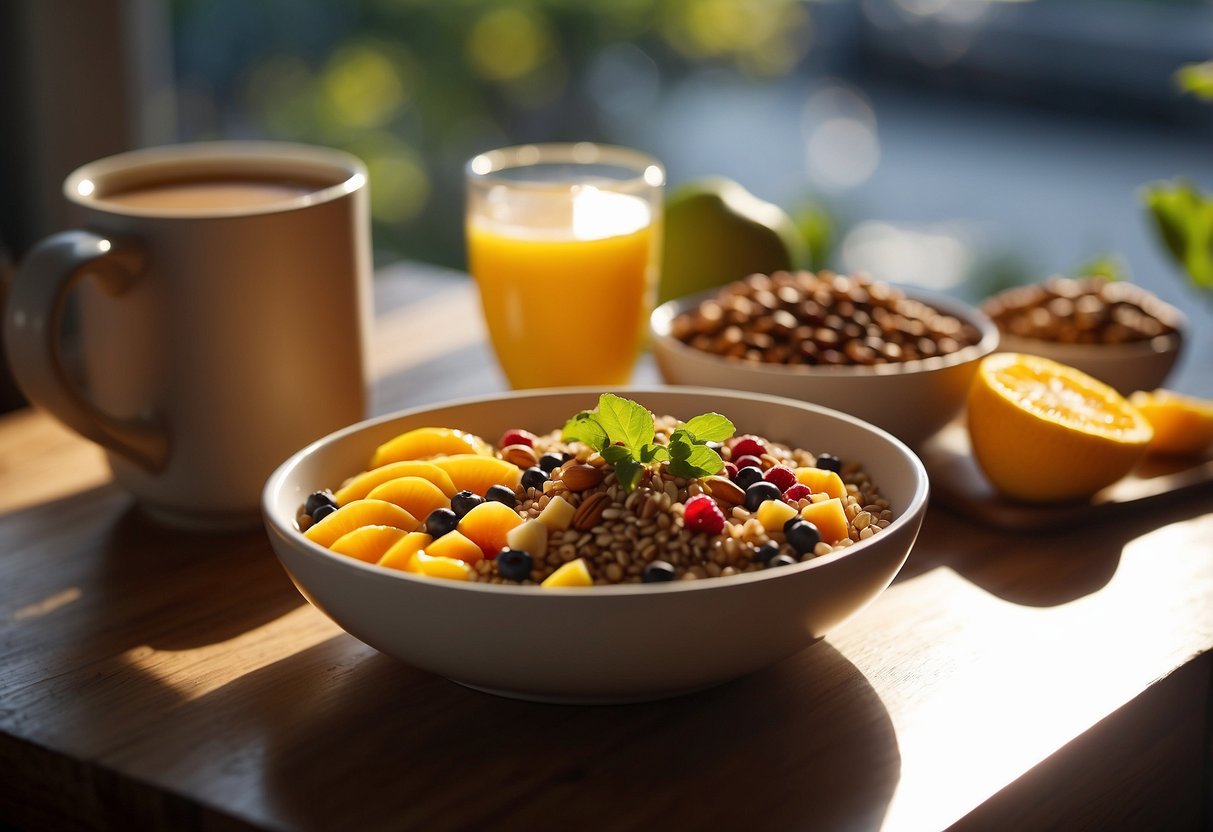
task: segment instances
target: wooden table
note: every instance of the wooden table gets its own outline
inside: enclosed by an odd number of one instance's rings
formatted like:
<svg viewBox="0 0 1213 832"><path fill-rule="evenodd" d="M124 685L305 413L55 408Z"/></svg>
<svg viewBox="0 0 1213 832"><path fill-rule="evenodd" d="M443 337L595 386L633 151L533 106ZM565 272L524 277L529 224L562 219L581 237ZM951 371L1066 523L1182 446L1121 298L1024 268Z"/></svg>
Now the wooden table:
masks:
<svg viewBox="0 0 1213 832"><path fill-rule="evenodd" d="M37 412L22 411L0 421L0 828L225 829L884 829L997 828L1186 829L1210 823L1210 649L1213 638L1213 493L1206 489L1169 503L1050 535L1022 536L983 528L933 506L903 573L873 604L822 642L766 671L707 692L665 702L611 707L550 706L502 699L469 690L388 659L346 635L301 599L277 563L263 534L192 536L152 526L111 482L99 451ZM473 293L465 280L390 269L378 282L378 411L504 388L487 349ZM656 378L647 364L638 380Z"/></svg>

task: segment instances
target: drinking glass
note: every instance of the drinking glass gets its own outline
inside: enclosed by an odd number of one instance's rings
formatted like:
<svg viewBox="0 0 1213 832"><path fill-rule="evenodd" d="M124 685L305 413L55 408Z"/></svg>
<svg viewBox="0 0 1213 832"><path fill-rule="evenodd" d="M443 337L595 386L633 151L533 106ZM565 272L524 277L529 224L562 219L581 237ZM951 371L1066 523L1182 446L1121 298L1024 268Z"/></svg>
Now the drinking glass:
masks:
<svg viewBox="0 0 1213 832"><path fill-rule="evenodd" d="M513 388L579 385L616 385L628 382L647 332L647 321L655 295L660 261L662 195L666 172L657 160L637 150L582 142L573 144L533 144L494 150L474 157L466 165L467 190L466 229L470 270L478 286L487 327L498 361Z"/></svg>

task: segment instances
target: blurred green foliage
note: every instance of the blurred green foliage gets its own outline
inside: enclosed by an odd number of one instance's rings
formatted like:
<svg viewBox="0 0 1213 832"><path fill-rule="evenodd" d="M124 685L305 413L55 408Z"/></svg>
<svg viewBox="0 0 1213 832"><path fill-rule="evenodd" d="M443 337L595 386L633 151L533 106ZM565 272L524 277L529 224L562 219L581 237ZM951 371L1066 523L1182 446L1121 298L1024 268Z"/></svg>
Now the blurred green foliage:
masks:
<svg viewBox="0 0 1213 832"><path fill-rule="evenodd" d="M468 158L492 147L531 141L593 140L632 144L602 99L630 88L646 71L658 88L692 68L718 64L755 77L774 77L792 70L810 43L808 8L801 0L523 0L519 2L395 0L267 0L252 4L239 0L174 0L173 11L182 138L188 139L254 137L295 140L343 148L360 156L369 167L375 240L381 257L405 257L453 266L463 265L463 165ZM620 44L628 44L627 62L604 60Z"/></svg>

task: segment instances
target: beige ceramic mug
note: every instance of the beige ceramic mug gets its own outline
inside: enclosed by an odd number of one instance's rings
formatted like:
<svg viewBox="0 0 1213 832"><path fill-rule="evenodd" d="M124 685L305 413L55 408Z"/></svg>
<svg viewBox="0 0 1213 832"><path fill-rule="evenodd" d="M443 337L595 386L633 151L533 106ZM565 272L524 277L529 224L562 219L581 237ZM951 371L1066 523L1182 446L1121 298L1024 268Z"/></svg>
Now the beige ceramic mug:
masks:
<svg viewBox="0 0 1213 832"><path fill-rule="evenodd" d="M64 195L82 215L81 228L56 234L37 245L22 262L9 292L4 333L15 379L29 399L104 448L116 478L152 516L179 527L221 530L256 523L260 490L271 471L293 451L335 429L366 417L369 385L365 340L369 336L371 259L366 170L359 159L334 150L280 143L218 142L135 151L85 165L66 178ZM60 331L69 296L79 306L79 360L73 362Z"/></svg>

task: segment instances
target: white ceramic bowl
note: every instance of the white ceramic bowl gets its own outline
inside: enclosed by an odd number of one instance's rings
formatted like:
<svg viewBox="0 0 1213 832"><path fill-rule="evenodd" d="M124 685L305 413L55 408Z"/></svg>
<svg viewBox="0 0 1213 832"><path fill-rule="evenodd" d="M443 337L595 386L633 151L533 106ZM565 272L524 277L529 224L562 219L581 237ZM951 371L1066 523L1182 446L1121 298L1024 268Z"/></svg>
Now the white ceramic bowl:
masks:
<svg viewBox="0 0 1213 832"><path fill-rule="evenodd" d="M307 540L295 529L295 513L308 494L361 471L376 446L403 431L422 426L451 426L494 438L513 426L544 433L597 402L598 390L568 389L524 392L402 412L355 425L320 440L293 455L268 479L263 498L264 521L274 550L300 592L350 634L388 655L470 686L514 697L571 702L620 702L665 697L717 684L772 664L808 646L879 595L901 568L921 526L928 495L927 475L920 461L906 446L884 432L851 417L796 402L719 390L667 389L619 391L657 413L684 418L714 410L730 417L740 430L862 463L891 505L896 518L884 531L847 549L805 563L731 577L667 583L563 589L469 583L421 577L339 556Z"/></svg>
<svg viewBox="0 0 1213 832"><path fill-rule="evenodd" d="M1068 344L1001 333L1000 350L1042 356L1075 368L1103 381L1126 396L1137 390L1149 391L1162 387L1179 357L1183 343L1182 328L1175 333L1158 336L1150 340L1117 344ZM1177 318L1178 326L1183 326L1182 315Z"/></svg>
<svg viewBox="0 0 1213 832"><path fill-rule="evenodd" d="M669 384L719 387L787 397L848 413L883 428L914 447L933 435L960 413L979 360L999 348L999 331L983 312L948 296L909 287L898 287L907 296L975 326L981 334L980 342L950 354L927 359L870 366L822 366L763 364L730 359L692 347L671 335L671 323L679 315L717 293L713 291L670 301L658 307L651 316L652 351L663 378Z"/></svg>

